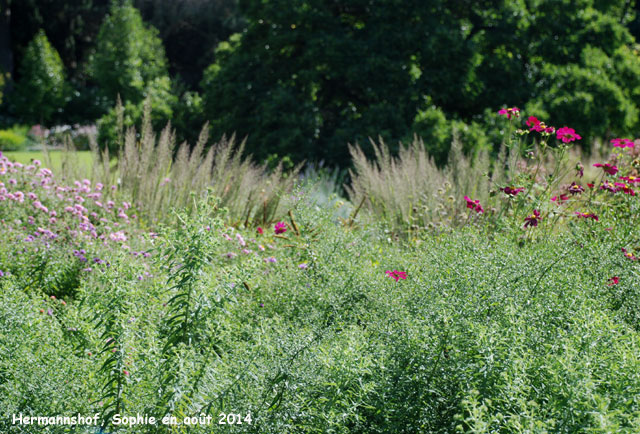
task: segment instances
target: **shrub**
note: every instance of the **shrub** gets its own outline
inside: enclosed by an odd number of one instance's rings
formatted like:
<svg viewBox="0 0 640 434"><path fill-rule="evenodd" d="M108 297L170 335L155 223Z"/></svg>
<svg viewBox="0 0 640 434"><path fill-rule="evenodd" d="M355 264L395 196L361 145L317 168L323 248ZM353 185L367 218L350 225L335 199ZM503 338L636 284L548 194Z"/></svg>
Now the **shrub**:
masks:
<svg viewBox="0 0 640 434"><path fill-rule="evenodd" d="M424 142L425 148L439 166L443 166L446 163L454 136L454 131L457 131L457 138L460 142L466 154L471 154L489 147L489 141L481 125L475 122L468 124L462 121L456 120L449 120L442 110L432 105L424 110L419 110L414 119L412 130Z"/></svg>
<svg viewBox="0 0 640 434"><path fill-rule="evenodd" d="M29 130L27 126L17 126L17 125L9 129L0 130L0 150L5 151L19 151L24 150L29 142L28 134Z"/></svg>
<svg viewBox="0 0 640 434"><path fill-rule="evenodd" d="M16 85L14 101L17 113L21 118L30 122L37 122L41 123L50 121L56 112L60 111L63 107L66 93L64 67L58 52L50 44L44 32L41 29L27 47L20 68L20 79Z"/></svg>

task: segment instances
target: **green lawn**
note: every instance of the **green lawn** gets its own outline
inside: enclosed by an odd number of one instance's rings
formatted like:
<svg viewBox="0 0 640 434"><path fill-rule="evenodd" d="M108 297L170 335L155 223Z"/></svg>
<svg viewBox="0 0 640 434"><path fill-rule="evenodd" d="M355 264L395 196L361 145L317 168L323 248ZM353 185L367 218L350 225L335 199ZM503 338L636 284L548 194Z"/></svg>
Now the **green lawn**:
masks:
<svg viewBox="0 0 640 434"><path fill-rule="evenodd" d="M78 151L71 153L66 153L62 151L49 151L49 157L51 160L51 164L48 164L43 152L39 151L10 151L2 153L10 159L25 164L29 164L34 160L41 160L44 166L48 166L55 173L60 173L64 166L67 172L71 166L75 172L84 173L86 176L90 174L93 161L93 154L89 151Z"/></svg>

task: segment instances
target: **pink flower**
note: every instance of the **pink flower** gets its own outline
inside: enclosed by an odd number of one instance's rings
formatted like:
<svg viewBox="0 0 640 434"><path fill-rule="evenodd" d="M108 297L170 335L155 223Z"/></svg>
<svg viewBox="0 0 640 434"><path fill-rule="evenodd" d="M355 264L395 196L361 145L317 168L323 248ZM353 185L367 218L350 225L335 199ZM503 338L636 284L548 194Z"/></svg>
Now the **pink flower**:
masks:
<svg viewBox="0 0 640 434"><path fill-rule="evenodd" d="M628 176L620 177L620 179L626 181L630 183L640 183L640 177L632 176L634 175L630 175Z"/></svg>
<svg viewBox="0 0 640 434"><path fill-rule="evenodd" d="M628 252L625 248L621 248L622 251L624 255L627 259L634 260L638 260L638 259L632 252Z"/></svg>
<svg viewBox="0 0 640 434"><path fill-rule="evenodd" d="M505 187L499 189L509 196L515 196L521 192L524 191L524 188Z"/></svg>
<svg viewBox="0 0 640 434"><path fill-rule="evenodd" d="M281 234L286 232L287 230L286 223L282 222L279 222L275 224L274 228L275 234Z"/></svg>
<svg viewBox="0 0 640 434"><path fill-rule="evenodd" d="M614 185L608 182L608 180L604 180L603 184L600 186L600 190L607 190L611 192L616 193L618 190L618 188Z"/></svg>
<svg viewBox="0 0 640 434"><path fill-rule="evenodd" d="M626 147L633 148L634 146L634 142L629 139L616 138L616 139L611 140L611 142L614 148L615 147L626 148Z"/></svg>
<svg viewBox="0 0 640 434"><path fill-rule="evenodd" d="M585 191L584 187L574 182L572 182L571 187L570 185L568 189L569 193L573 194L573 195L581 193Z"/></svg>
<svg viewBox="0 0 640 434"><path fill-rule="evenodd" d="M618 170L617 166L609 164L610 163L600 164L602 163L597 163L592 165L595 167L599 167L603 169L607 174L611 175L615 175L618 171Z"/></svg>
<svg viewBox="0 0 640 434"><path fill-rule="evenodd" d="M262 228L260 227L258 227L257 230L258 234L262 235L264 232Z"/></svg>
<svg viewBox="0 0 640 434"><path fill-rule="evenodd" d="M630 188L627 184L615 182L614 184L617 189L617 191L622 191L622 192L631 196L635 196L635 194L634 190Z"/></svg>
<svg viewBox="0 0 640 434"><path fill-rule="evenodd" d="M525 228L530 227L536 227L541 219L540 213L538 210L534 209L533 214L525 218L525 222L524 226Z"/></svg>
<svg viewBox="0 0 640 434"><path fill-rule="evenodd" d="M615 276L614 276L611 278L607 280L611 283L609 283L608 286L617 285L619 282L619 277Z"/></svg>
<svg viewBox="0 0 640 434"><path fill-rule="evenodd" d="M532 116L531 116L527 119L526 124L527 126L532 127L536 126L540 124L540 122L536 117Z"/></svg>
<svg viewBox="0 0 640 434"><path fill-rule="evenodd" d="M576 133L574 129L568 127L565 127L558 129L556 133L557 139L562 141L564 143L568 143L572 141L579 140L583 138L577 134Z"/></svg>
<svg viewBox="0 0 640 434"><path fill-rule="evenodd" d="M590 218L596 221L600 220L596 217L598 216L592 213L588 213L576 212L575 213L578 217L579 218L583 218L588 219Z"/></svg>
<svg viewBox="0 0 640 434"><path fill-rule="evenodd" d="M402 271L394 270L392 271L388 270L384 272L388 275L388 276L392 278L397 282L401 279L407 279L407 273Z"/></svg>
<svg viewBox="0 0 640 434"><path fill-rule="evenodd" d="M464 196L464 201L465 199L467 208L474 210L478 213L483 213L484 211L478 200L471 200L468 196Z"/></svg>
<svg viewBox="0 0 640 434"><path fill-rule="evenodd" d="M507 117L507 119L511 119L512 116L519 117L519 113L520 111L517 107L514 107L510 108L505 108L501 109L498 113L499 115L503 115Z"/></svg>

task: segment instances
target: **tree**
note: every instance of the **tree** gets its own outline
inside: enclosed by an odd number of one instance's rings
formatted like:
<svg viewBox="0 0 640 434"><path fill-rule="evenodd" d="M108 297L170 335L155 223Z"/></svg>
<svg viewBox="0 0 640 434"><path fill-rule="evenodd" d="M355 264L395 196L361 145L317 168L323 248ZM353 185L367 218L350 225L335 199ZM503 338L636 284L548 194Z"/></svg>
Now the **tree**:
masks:
<svg viewBox="0 0 640 434"><path fill-rule="evenodd" d="M136 104L142 101L145 95L145 88L154 80L168 75L164 49L155 29L144 25L139 12L127 1L120 2L114 1L100 29L97 39L96 50L90 65L91 75L107 98L114 104L118 94L124 100Z"/></svg>
<svg viewBox="0 0 640 434"><path fill-rule="evenodd" d="M632 17L627 0L478 0L353 0L345 3L332 0L245 0L240 3L248 27L218 47L215 63L206 70L202 83L205 110L215 136L235 132L241 136L249 135L247 149L261 159L272 153L290 155L296 159L321 159L337 165L348 162L347 144L381 135L389 143L411 136L412 131L433 134L439 142L434 147L442 156L447 154L441 145L445 132L482 123L487 110L495 112L503 105L537 108L558 126L571 125L588 141L594 137L629 133L638 126L638 57L630 47L635 41L625 26Z"/></svg>
<svg viewBox="0 0 640 434"><path fill-rule="evenodd" d="M20 68L20 79L16 85L14 101L18 115L29 122L49 122L55 113L63 108L65 96L65 76L63 64L58 53L50 44L44 32L39 31L26 49Z"/></svg>

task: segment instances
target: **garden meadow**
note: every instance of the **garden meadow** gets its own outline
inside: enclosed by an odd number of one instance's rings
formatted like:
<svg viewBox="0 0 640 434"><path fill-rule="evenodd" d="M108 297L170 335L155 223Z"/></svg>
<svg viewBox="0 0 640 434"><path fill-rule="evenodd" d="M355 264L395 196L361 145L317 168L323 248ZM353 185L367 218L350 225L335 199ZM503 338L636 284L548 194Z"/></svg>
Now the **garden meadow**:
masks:
<svg viewBox="0 0 640 434"><path fill-rule="evenodd" d="M570 127L554 128L512 106L495 113L512 137L492 164L480 155L472 164L454 145L448 166L440 170L417 142L392 157L383 142L376 145L377 160L368 160L357 146L351 149L354 166L346 200L329 191L330 180L257 166L240 156L232 142L217 143L208 151L172 152L168 128L157 137L149 127L139 137L130 129L114 167L96 151L91 178L71 180L37 160L25 165L1 156L1 221L5 241L0 249L1 375L2 432L12 432L226 432L634 432L639 429L638 238L638 144L622 137L607 144L607 158L586 166L572 160L571 146L582 138ZM68 423L49 424L46 417L68 417ZM78 424L80 416L97 418L98 423Z"/></svg>
<svg viewBox="0 0 640 434"><path fill-rule="evenodd" d="M0 433L154 434L159 433L631 433L640 431L640 120L640 2L629 0L529 0L525 1L429 0L298 0L0 0Z"/></svg>

